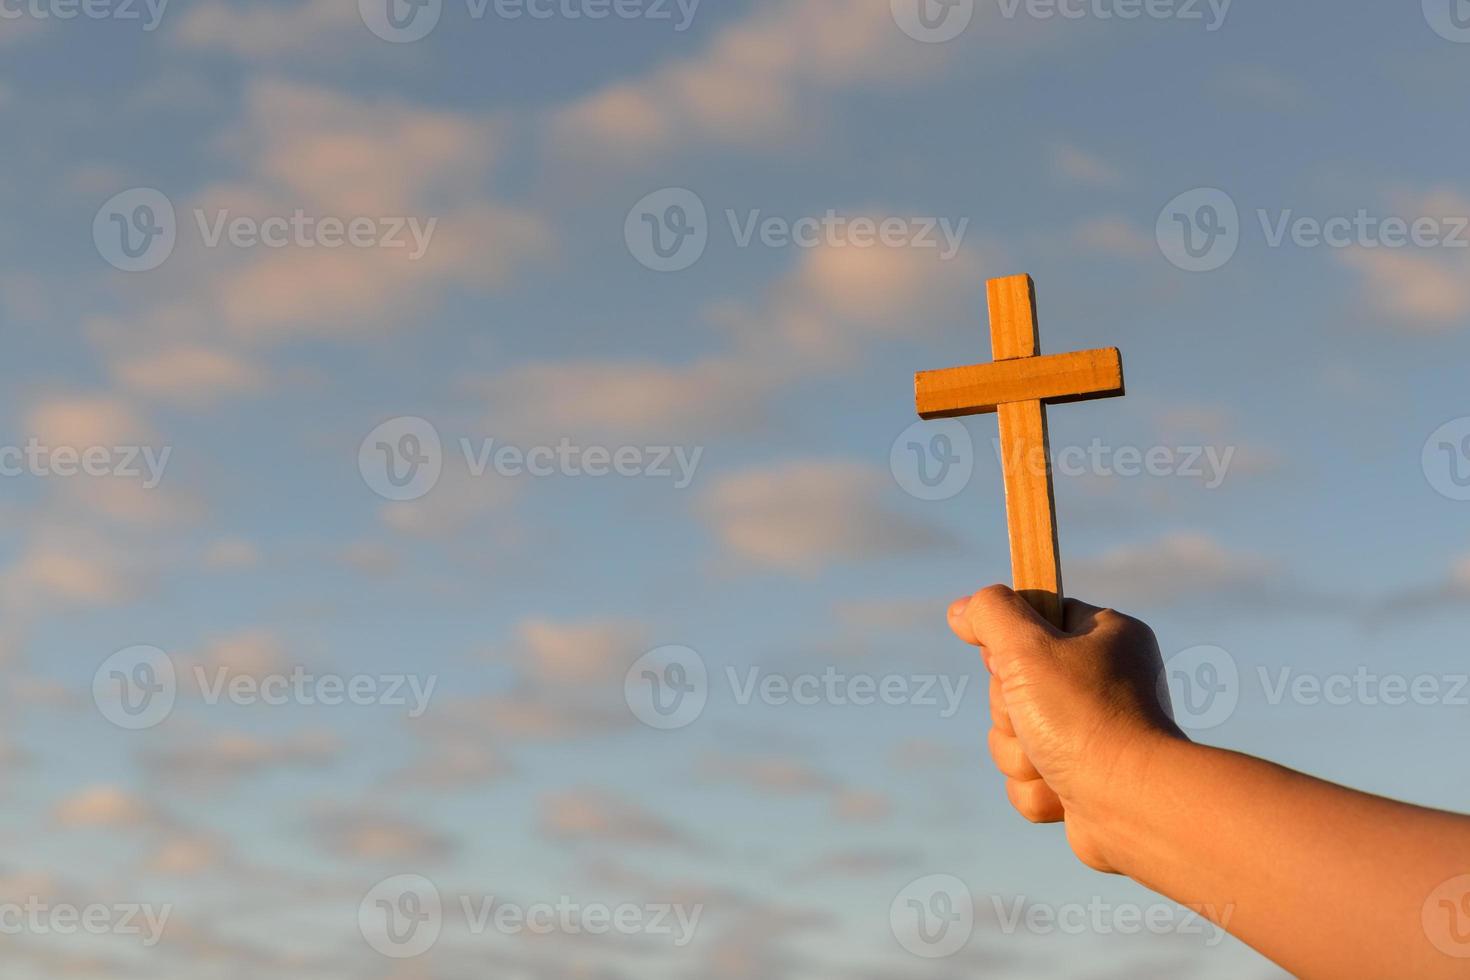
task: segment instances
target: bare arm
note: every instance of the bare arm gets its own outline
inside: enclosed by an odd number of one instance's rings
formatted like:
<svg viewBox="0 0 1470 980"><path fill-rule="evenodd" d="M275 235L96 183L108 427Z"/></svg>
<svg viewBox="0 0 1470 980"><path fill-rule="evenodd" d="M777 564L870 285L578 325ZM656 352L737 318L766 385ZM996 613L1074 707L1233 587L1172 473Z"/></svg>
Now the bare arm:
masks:
<svg viewBox="0 0 1470 980"><path fill-rule="evenodd" d="M1161 678L1162 663L1152 631L1136 620L1069 600L1066 633L1054 630L1008 588L993 587L951 606L950 624L965 641L980 645L991 675L991 749L1015 808L1033 822L1065 821L1072 849L1091 867L1128 876L1202 913L1285 968L1306 978L1470 977L1470 817L1408 805L1345 788L1245 755L1194 744L1173 724Z"/></svg>

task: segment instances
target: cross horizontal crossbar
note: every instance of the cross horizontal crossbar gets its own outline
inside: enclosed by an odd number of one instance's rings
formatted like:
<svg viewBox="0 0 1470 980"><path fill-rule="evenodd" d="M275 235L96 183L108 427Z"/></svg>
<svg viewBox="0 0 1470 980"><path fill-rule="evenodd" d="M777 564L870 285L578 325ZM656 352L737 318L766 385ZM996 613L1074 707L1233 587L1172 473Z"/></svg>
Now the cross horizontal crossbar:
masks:
<svg viewBox="0 0 1470 980"><path fill-rule="evenodd" d="M996 412L999 405L1015 402L1034 401L1057 404L1120 396L1125 393L1120 351L1116 347L1069 353L1007 359L981 364L921 372L916 375L916 397L918 413L923 419L939 419Z"/></svg>

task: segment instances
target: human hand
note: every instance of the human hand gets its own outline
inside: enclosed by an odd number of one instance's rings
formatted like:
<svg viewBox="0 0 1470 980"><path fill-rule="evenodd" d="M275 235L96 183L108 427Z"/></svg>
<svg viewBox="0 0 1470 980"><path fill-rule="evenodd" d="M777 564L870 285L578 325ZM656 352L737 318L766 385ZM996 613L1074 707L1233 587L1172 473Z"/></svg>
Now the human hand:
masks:
<svg viewBox="0 0 1470 980"><path fill-rule="evenodd" d="M1173 721L1166 688L1161 685L1162 659L1152 629L1136 619L1068 599L1064 609L1065 632L1048 625L1013 589L997 585L953 603L948 611L951 628L965 642L979 646L991 679L989 748L997 766L1007 778L1007 794L1014 807L1032 823L1066 821L1069 841L1080 860L1101 871L1118 872L1117 862L1108 857L1107 814L1112 803L1139 794L1150 747L1167 738L1186 738Z"/></svg>

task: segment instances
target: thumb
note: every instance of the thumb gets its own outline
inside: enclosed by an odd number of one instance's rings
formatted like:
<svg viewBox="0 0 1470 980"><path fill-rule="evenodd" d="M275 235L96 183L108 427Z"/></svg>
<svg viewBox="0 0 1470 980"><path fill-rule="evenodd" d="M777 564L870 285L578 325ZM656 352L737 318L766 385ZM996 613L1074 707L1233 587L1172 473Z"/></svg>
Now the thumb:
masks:
<svg viewBox="0 0 1470 980"><path fill-rule="evenodd" d="M952 605L949 616L951 628L963 641L982 647L986 655L987 666L993 673L1004 672L1005 665L1017 658L1033 656L1048 648L1061 634L1041 617L1018 593L1005 585L993 585Z"/></svg>

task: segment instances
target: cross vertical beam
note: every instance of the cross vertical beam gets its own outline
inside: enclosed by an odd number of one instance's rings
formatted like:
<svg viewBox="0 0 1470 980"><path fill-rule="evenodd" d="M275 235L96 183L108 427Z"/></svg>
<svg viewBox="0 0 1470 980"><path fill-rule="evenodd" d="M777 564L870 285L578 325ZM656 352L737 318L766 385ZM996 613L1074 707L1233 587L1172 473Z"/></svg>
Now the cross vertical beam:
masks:
<svg viewBox="0 0 1470 980"><path fill-rule="evenodd" d="M1036 399L998 404L999 436L1003 454L1016 454L1003 462L1005 493L1011 552L1013 588L1046 620L1061 629L1063 588L1057 535L1047 416L1043 401ZM1034 283L1028 274L989 281L987 288L994 360L999 361L1039 356L1039 327L1036 313Z"/></svg>

